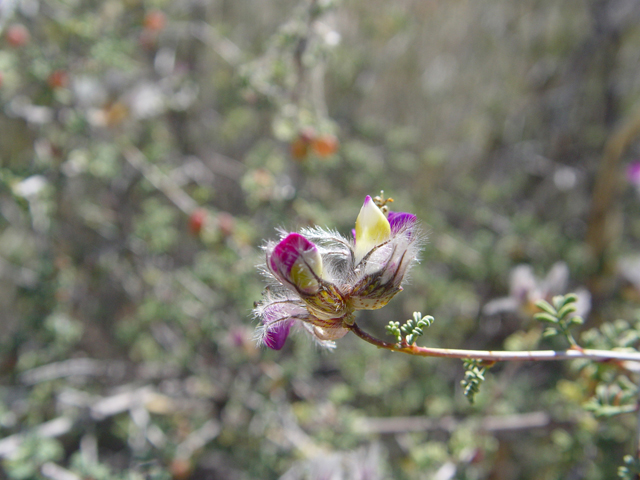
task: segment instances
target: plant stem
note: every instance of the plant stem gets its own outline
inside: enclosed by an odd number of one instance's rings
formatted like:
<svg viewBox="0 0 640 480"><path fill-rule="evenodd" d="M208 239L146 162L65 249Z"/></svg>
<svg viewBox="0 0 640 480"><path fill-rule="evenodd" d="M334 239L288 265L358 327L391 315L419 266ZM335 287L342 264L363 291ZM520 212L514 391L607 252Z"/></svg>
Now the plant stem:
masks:
<svg viewBox="0 0 640 480"><path fill-rule="evenodd" d="M597 361L631 361L640 362L640 353L636 352L583 349L577 346L563 351L544 350L532 351L498 351L476 350L421 347L414 345L410 345L405 342L399 343L391 343L380 340L363 331L355 323L349 327L352 332L362 339L380 348L412 355L428 357L438 357L464 359L474 359L491 362L506 361L553 361L573 359L587 359Z"/></svg>

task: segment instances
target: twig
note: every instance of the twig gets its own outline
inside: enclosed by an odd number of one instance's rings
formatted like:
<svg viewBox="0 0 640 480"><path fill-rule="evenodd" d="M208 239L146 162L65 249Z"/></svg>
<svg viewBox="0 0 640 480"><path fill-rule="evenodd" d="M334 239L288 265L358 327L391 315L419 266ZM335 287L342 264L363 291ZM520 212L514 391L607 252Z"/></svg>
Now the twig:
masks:
<svg viewBox="0 0 640 480"><path fill-rule="evenodd" d="M242 61L244 56L242 50L234 43L219 33L217 29L205 22L195 22L190 25L190 30L192 35L206 45L210 47L228 63L232 66L238 66Z"/></svg>
<svg viewBox="0 0 640 480"><path fill-rule="evenodd" d="M240 182L247 169L246 165L238 160L216 152L205 153L203 163L212 170L214 174L220 175L237 182Z"/></svg>
<svg viewBox="0 0 640 480"><path fill-rule="evenodd" d="M317 0L311 0L308 9L308 18L306 24L306 34L299 38L294 51L293 58L297 78L296 83L291 93L291 97L294 104L299 104L306 82L308 69L305 65L303 60L304 54L308 48L310 43L314 25L318 19L317 6Z"/></svg>
<svg viewBox="0 0 640 480"><path fill-rule="evenodd" d="M440 418L414 417L366 418L358 421L355 425L356 432L363 434L389 434L437 430L443 430L449 432L455 431L463 420L450 416ZM520 414L489 416L482 418L478 427L481 430L489 432L511 431L535 428L544 428L553 423L548 413L539 411Z"/></svg>
<svg viewBox="0 0 640 480"><path fill-rule="evenodd" d="M157 189L163 193L176 207L186 214L189 215L198 208L198 204L172 181L169 176L164 173L155 165L149 162L139 149L134 147L130 147L123 152L124 158L137 170Z"/></svg>
<svg viewBox="0 0 640 480"><path fill-rule="evenodd" d="M576 348L560 351L547 350L531 351L495 351L437 348L421 347L404 343L391 343L380 340L363 331L355 323L348 328L360 338L380 348L412 355L427 357L438 357L462 359L475 359L489 362L510 361L553 361L573 359L587 359L597 361L623 361L640 362L640 352L596 350Z"/></svg>
<svg viewBox="0 0 640 480"><path fill-rule="evenodd" d="M31 385L60 378L83 376L98 376L121 377L126 373L126 364L123 362L103 361L87 358L75 358L34 368L23 373L19 377L22 383L26 385Z"/></svg>
<svg viewBox="0 0 640 480"><path fill-rule="evenodd" d="M93 420L100 421L128 410L132 413L137 409L147 409L147 405L152 401L161 402L168 398L156 392L151 386L143 386L136 389L97 399L90 395L85 398L81 395L75 395L74 405L88 408L88 413ZM69 432L83 420L81 416L75 418L67 416L60 416L37 427L25 433L18 433L0 440L0 458L10 457L20 446L26 437L32 435L45 438L56 438Z"/></svg>
<svg viewBox="0 0 640 480"><path fill-rule="evenodd" d="M94 403L91 407L91 417L96 420L102 420L127 410L131 410L150 401L156 393L150 386L144 386L135 390L123 392L109 397L104 398Z"/></svg>
<svg viewBox="0 0 640 480"><path fill-rule="evenodd" d="M204 447L208 443L218 436L221 430L219 422L213 419L210 419L199 429L189 435L176 449L176 458L190 459L194 452Z"/></svg>
<svg viewBox="0 0 640 480"><path fill-rule="evenodd" d="M190 271L183 270L185 271L177 271L175 275L176 280L189 292L204 305L211 308L215 306L218 297L217 293L206 284L199 279Z"/></svg>
<svg viewBox="0 0 640 480"><path fill-rule="evenodd" d="M593 191L586 236L586 241L596 260L602 260L610 243L612 235L611 229L612 225L611 215L615 202L621 191L620 185L621 181L618 165L622 156L632 143L640 134L640 104L632 114L624 118L611 135L605 146Z"/></svg>
<svg viewBox="0 0 640 480"><path fill-rule="evenodd" d="M52 462L48 462L43 464L41 468L41 472L43 476L52 480L81 480L81 477L74 473Z"/></svg>
<svg viewBox="0 0 640 480"><path fill-rule="evenodd" d="M67 417L59 417L55 419L42 424L33 430L31 433L44 438L54 438L63 435L71 430L74 424L73 420ZM18 449L24 440L26 434L15 434L0 440L0 458L4 458L8 457Z"/></svg>

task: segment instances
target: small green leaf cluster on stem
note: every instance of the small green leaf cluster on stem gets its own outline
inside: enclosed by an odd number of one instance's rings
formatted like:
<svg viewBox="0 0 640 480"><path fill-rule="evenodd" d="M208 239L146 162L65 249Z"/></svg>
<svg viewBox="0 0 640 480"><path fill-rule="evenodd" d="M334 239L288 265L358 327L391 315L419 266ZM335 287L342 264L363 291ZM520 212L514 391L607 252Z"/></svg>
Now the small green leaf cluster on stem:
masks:
<svg viewBox="0 0 640 480"><path fill-rule="evenodd" d="M485 374L490 365L486 362L475 359L468 359L463 361L463 365L465 372L464 378L461 383L464 395L468 398L469 403L473 404L475 399L475 395L479 392L480 386L485 380Z"/></svg>
<svg viewBox="0 0 640 480"><path fill-rule="evenodd" d="M590 399L585 405L585 409L591 411L598 417L610 417L626 413L631 413L636 411L638 407L636 401L638 393L638 388L630 379L625 376L619 376L613 384L599 384L596 388L595 396Z"/></svg>
<svg viewBox="0 0 640 480"><path fill-rule="evenodd" d="M424 329L430 327L434 320L434 316L425 316L424 318L420 312L414 312L413 318L408 320L402 325L398 322L390 321L386 327L387 332L395 337L398 344L414 345L418 338L424 334Z"/></svg>
<svg viewBox="0 0 640 480"><path fill-rule="evenodd" d="M614 320L616 321L603 323L599 328L593 328L582 333L581 338L584 348L605 349L628 349L635 352L636 347L640 341L640 322L631 322L621 319Z"/></svg>
<svg viewBox="0 0 640 480"><path fill-rule="evenodd" d="M635 458L631 455L626 455L624 458L624 465L618 468L618 477L622 480L637 480L640 474L640 458Z"/></svg>
<svg viewBox="0 0 640 480"><path fill-rule="evenodd" d="M637 411L636 400L638 393L638 387L632 377L632 365L618 362L595 362L584 359L574 361L573 368L580 372L585 381L597 384L594 395L586 404L585 409L592 411L597 417L607 417ZM612 322L604 323L598 328L594 328L582 333L581 342L586 349L595 348L619 351L635 352L640 338L640 324L619 319Z"/></svg>
<svg viewBox="0 0 640 480"><path fill-rule="evenodd" d="M574 314L577 309L576 303L578 298L575 294L562 295L554 296L551 304L545 300L540 300L536 302L536 306L542 310L542 312L535 314L534 318L540 321L546 322L550 324L543 333L543 337L549 337L562 335L566 337L571 346L577 347L577 344L570 331L573 326L583 324L584 320L579 316Z"/></svg>

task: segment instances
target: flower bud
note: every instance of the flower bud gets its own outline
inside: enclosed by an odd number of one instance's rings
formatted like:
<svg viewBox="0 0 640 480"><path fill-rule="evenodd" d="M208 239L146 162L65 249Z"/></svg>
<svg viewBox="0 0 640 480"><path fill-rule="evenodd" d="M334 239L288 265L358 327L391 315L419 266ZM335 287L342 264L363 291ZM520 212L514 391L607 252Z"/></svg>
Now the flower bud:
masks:
<svg viewBox="0 0 640 480"><path fill-rule="evenodd" d="M358 265L365 255L375 247L383 243L390 237L391 231L389 222L380 209L375 204L370 196L366 196L365 201L356 220L355 237L355 264Z"/></svg>
<svg viewBox="0 0 640 480"><path fill-rule="evenodd" d="M295 233L291 233L277 244L269 256L268 263L275 276L284 283L289 285L299 292L311 295L317 293L320 288L320 278L322 274L322 259L316 246L302 235Z"/></svg>

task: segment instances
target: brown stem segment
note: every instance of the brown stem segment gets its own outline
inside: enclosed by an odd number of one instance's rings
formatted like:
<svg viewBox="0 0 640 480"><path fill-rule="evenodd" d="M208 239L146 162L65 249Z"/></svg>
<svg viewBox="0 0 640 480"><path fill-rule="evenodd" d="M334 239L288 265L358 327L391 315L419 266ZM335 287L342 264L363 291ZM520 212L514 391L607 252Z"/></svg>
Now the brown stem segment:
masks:
<svg viewBox="0 0 640 480"><path fill-rule="evenodd" d="M456 349L421 347L414 345L410 345L405 342L397 343L391 343L378 339L363 331L355 323L348 327L357 336L371 344L388 350L426 357L438 357L462 359L474 359L491 362L506 361L553 361L573 359L587 359L595 361L629 361L640 362L640 352L596 350L575 348L562 351L545 350L531 351L496 351Z"/></svg>

